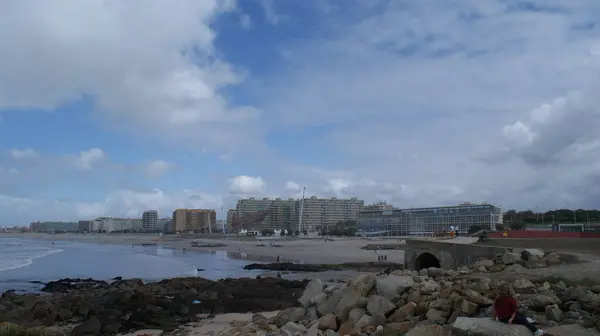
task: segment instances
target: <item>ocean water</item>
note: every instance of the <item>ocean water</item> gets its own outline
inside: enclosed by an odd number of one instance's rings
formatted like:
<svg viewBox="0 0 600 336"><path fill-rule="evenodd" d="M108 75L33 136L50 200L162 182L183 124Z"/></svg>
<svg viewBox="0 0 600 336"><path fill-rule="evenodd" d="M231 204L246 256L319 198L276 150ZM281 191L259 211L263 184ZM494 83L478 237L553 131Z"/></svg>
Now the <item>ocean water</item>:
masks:
<svg viewBox="0 0 600 336"><path fill-rule="evenodd" d="M139 278L149 281L181 276L198 276L210 279L217 279L231 277L256 276L258 272L242 270L243 266L253 261L229 257L226 251L204 252L185 252L153 246L109 245L59 241L55 242L10 238L0 238L0 293L10 289L21 291L35 291L41 288L40 284L32 283L32 281L46 282L63 278L92 278L100 280L108 280L118 276L125 278ZM206 270L198 272L198 268Z"/></svg>

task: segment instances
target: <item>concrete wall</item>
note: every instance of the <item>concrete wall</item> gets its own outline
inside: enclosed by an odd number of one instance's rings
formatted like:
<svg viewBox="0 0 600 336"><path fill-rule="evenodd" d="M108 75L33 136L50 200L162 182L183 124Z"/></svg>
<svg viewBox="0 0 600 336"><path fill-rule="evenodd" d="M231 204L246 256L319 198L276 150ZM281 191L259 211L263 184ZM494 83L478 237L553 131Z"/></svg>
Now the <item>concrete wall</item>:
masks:
<svg viewBox="0 0 600 336"><path fill-rule="evenodd" d="M516 230L512 231L506 231L490 233L488 235L489 238L555 238L566 238L570 239L575 238L600 238L600 233L582 232L562 232L530 230Z"/></svg>
<svg viewBox="0 0 600 336"><path fill-rule="evenodd" d="M462 266L467 266L472 264L482 258L493 259L496 254L504 252L506 248L491 246L485 246L466 244L456 244L445 242L426 241L414 240L407 240L405 248L405 268L410 269L418 269L416 264L419 257L425 253L429 253L436 257L439 262L441 268L446 269L453 269Z"/></svg>

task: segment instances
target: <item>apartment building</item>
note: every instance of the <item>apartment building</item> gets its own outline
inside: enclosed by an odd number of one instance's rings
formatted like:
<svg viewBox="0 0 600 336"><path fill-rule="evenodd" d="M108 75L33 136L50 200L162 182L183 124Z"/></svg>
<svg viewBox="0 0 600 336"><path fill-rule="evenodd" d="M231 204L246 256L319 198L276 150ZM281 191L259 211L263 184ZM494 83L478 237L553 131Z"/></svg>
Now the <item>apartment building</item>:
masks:
<svg viewBox="0 0 600 336"><path fill-rule="evenodd" d="M158 229L163 230L157 227L158 221L158 212L155 210L147 210L149 211L144 211L142 215L142 230L146 232L150 232L155 231Z"/></svg>
<svg viewBox="0 0 600 336"><path fill-rule="evenodd" d="M339 221L358 220L358 214L364 205L364 201L356 199L319 198L315 196L301 200L291 198L286 200L280 198L272 199L267 198L259 199L252 198L239 200L235 210L228 212L228 222L230 213L233 229L240 229L242 225L247 229L261 230L266 228L275 229L318 231L325 226L335 225ZM302 207L302 221L299 220Z"/></svg>
<svg viewBox="0 0 600 336"><path fill-rule="evenodd" d="M234 225L234 221L236 217L237 211L236 213L236 209L229 209L227 213L227 229L228 231L232 229Z"/></svg>
<svg viewBox="0 0 600 336"><path fill-rule="evenodd" d="M228 222L230 213L232 229L238 229L242 228L260 230L267 228L274 229L291 229L293 226L294 216L297 209L296 205L297 201L292 198L286 200L279 198L272 199L268 198L257 199L252 197L252 198L238 200L235 210L231 209L228 213Z"/></svg>
<svg viewBox="0 0 600 336"><path fill-rule="evenodd" d="M93 221L87 220L82 220L78 222L78 232L83 233L88 233L93 231Z"/></svg>
<svg viewBox="0 0 600 336"><path fill-rule="evenodd" d="M78 232L79 226L79 222L41 222L37 221L39 222L34 222L30 223L30 231L35 232L53 233L58 232Z"/></svg>
<svg viewBox="0 0 600 336"><path fill-rule="evenodd" d="M319 231L333 227L336 223L340 221L357 220L359 213L364 206L364 201L356 198L346 199L339 199L334 197L327 199L314 196L304 200L302 215L302 223L298 219L298 224L302 230L313 231ZM301 201L298 201L298 213L301 206Z"/></svg>
<svg viewBox="0 0 600 336"><path fill-rule="evenodd" d="M107 233L116 232L138 232L142 230L142 219L138 218L123 218L103 217L99 217L93 221L91 227L93 232L103 232Z"/></svg>
<svg viewBox="0 0 600 336"><path fill-rule="evenodd" d="M173 212L172 224L172 232L212 232L212 228L216 222L216 210L212 209L178 209Z"/></svg>

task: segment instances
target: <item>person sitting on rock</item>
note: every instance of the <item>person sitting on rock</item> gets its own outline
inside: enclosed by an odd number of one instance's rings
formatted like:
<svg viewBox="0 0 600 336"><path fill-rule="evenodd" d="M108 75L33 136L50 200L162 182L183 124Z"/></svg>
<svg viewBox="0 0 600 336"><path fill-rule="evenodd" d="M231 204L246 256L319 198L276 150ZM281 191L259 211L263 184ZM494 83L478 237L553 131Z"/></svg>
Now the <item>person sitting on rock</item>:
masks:
<svg viewBox="0 0 600 336"><path fill-rule="evenodd" d="M511 294L511 287L507 284L502 284L498 289L497 294L498 294L493 307L493 318L502 322L510 324L522 325L526 327L537 336L546 334L543 330L539 329L530 322L528 318L522 315L518 310L517 301Z"/></svg>

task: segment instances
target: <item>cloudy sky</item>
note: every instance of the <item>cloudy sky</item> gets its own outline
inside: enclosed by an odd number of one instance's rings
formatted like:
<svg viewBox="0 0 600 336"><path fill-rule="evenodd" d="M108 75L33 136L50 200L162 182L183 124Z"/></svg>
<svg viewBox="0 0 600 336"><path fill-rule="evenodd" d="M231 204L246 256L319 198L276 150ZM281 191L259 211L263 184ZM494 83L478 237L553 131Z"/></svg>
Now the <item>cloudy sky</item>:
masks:
<svg viewBox="0 0 600 336"><path fill-rule="evenodd" d="M508 209L550 209L560 207L598 208L600 185L600 0L237 0L0 0L0 225L26 224L33 220L78 220L104 215L137 216L146 209L157 209L164 217L177 207L233 207L238 197L298 197L305 186L308 195L364 198L368 202L385 200L401 207L449 205L464 201L497 203Z"/></svg>

